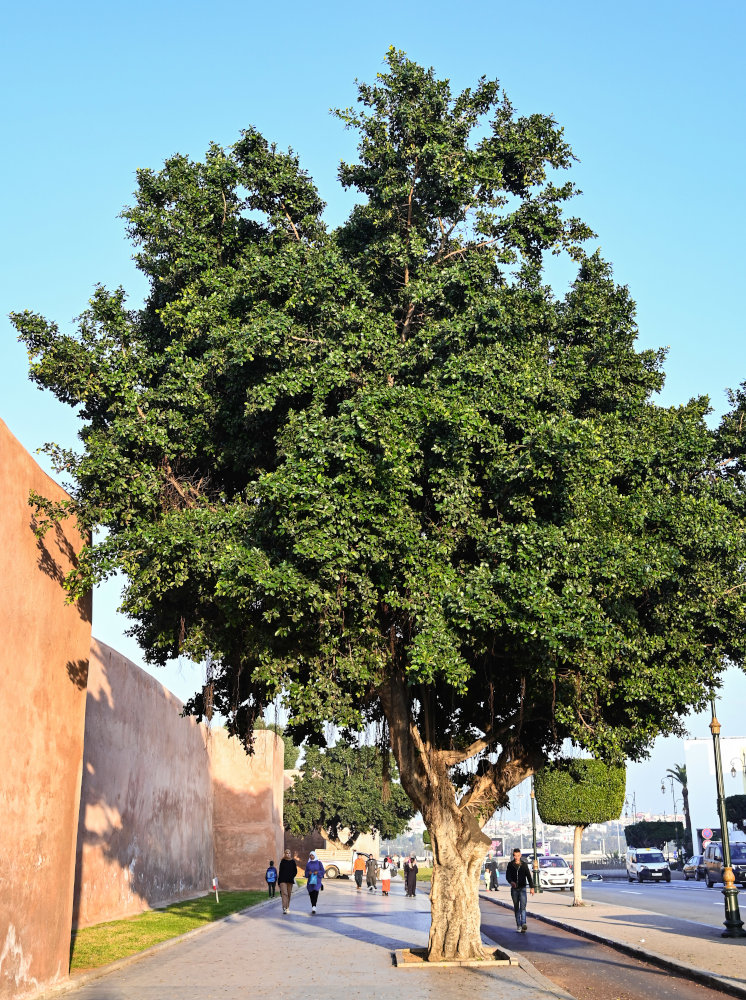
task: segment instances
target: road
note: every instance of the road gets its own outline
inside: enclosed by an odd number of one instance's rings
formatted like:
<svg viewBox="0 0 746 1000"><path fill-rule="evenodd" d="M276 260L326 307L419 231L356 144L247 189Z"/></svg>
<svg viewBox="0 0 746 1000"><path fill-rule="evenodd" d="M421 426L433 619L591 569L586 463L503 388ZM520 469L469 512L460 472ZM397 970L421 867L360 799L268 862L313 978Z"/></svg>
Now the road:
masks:
<svg viewBox="0 0 746 1000"><path fill-rule="evenodd" d="M704 882L683 881L655 884L646 882L642 884L619 880L601 883L593 882L583 882L583 897L588 900L623 905L712 926L720 926L724 919L724 899L720 885L708 890ZM746 891L740 890L739 903L743 909L742 918L746 915Z"/></svg>
<svg viewBox="0 0 746 1000"><path fill-rule="evenodd" d="M483 932L500 945L517 951L528 959L545 976L579 1000L713 1000L723 1000L724 994L627 956L607 946L597 944L575 934L529 918L529 933L517 935L512 912L482 899L481 906Z"/></svg>

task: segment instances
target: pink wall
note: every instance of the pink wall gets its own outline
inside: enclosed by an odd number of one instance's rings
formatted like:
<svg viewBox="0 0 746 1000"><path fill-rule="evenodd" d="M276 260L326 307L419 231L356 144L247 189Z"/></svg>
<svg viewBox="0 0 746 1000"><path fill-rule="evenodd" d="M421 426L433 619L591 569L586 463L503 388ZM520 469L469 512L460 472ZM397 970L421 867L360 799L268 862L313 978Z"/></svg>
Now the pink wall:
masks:
<svg viewBox="0 0 746 1000"><path fill-rule="evenodd" d="M212 791L209 759L205 745L206 730L192 718L181 717L182 703L155 679L125 657L96 639L92 641L86 710L84 763L78 833L74 925L79 927L143 911L154 904L189 896L208 888L213 874Z"/></svg>
<svg viewBox="0 0 746 1000"><path fill-rule="evenodd" d="M3 653L0 688L4 710L0 760L2 783L0 819L0 998L19 996L67 976L74 877L75 845L83 743L86 681L91 631L91 602L67 605L60 579L71 567L83 541L70 521L37 540L32 531L32 511L27 502L30 489L58 501L67 496L40 468L0 420L0 631Z"/></svg>
<svg viewBox="0 0 746 1000"><path fill-rule="evenodd" d="M263 887L268 858L280 859L283 840L282 819L283 742L270 730L257 733L254 756L248 758L240 744L221 729L209 731L192 718L181 717L182 703L156 680L113 649L94 639L91 650L85 729L85 749L80 814L73 925L81 927L139 912L164 901L187 897L208 889L216 873L223 888Z"/></svg>
<svg viewBox="0 0 746 1000"><path fill-rule="evenodd" d="M278 865L283 851L284 839L282 807L284 746L281 738L268 729L255 733L254 755L248 758L238 740L229 738L224 730L216 729L210 733L209 745L212 770L214 798L213 826L215 847L215 866L221 887L235 889L239 888L256 889L265 887L264 875L270 858Z"/></svg>
<svg viewBox="0 0 746 1000"><path fill-rule="evenodd" d="M4 712L0 759L0 1000L27 996L67 977L73 908L80 926L140 911L155 903L205 890L216 871L224 887L261 887L268 858L278 861L282 848L283 740L267 730L257 734L256 756L251 758L221 730L209 733L192 719L181 717L182 704L156 680L108 646L91 639L91 600L67 605L61 580L73 565L83 541L71 520L49 531L43 540L36 539L28 499L30 489L59 502L68 496L40 468L0 420L0 623L4 660L0 683Z"/></svg>

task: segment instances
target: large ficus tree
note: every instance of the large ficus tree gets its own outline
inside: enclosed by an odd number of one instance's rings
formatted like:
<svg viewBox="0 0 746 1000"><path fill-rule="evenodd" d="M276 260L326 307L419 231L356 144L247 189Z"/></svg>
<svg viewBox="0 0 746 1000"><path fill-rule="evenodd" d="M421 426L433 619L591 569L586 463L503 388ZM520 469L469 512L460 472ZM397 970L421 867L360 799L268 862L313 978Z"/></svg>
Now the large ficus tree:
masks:
<svg viewBox="0 0 746 1000"><path fill-rule="evenodd" d="M281 153L250 129L229 150L211 146L203 162L173 156L160 171L140 170L134 205L124 213L150 291L143 308L129 310L123 292L98 288L73 335L31 312L15 315L35 380L81 411L83 451L56 455L73 480L72 506L84 528L103 528L68 582L73 595L118 568L130 580L122 602L147 657L158 664L179 653L210 664L207 682L188 707L198 715L219 711L250 746L253 720L274 697L283 698L296 739L322 739L325 719L352 730L375 722L395 755L402 783L431 833L434 858L430 958L481 955L476 876L487 842L480 827L513 787L570 741L599 758L635 757L703 698L703 681L715 682L725 657L740 659L744 647L742 514L735 505L739 479L721 469L704 398L670 409L653 400L663 382L661 353L636 350L634 304L598 254L585 254L590 229L564 211L575 188L562 177L574 158L560 127L547 115L518 116L496 83L484 79L455 97L447 83L392 49L374 85L358 84L358 107L338 114L360 137L358 162L340 166L340 180L360 196L346 223L330 233L322 221L323 202L293 152ZM550 253L568 253L578 266L570 291L557 299L541 276ZM41 523L62 512L37 497Z"/></svg>
<svg viewBox="0 0 746 1000"><path fill-rule="evenodd" d="M378 833L383 840L391 840L403 833L414 814L411 802L398 781L395 767L391 766L390 755L385 767L381 766L380 749L374 746L357 746L349 741L343 740L324 750L311 746L305 750L302 770L284 796L284 825L292 834L302 837L317 830L338 847L353 847L361 835Z"/></svg>

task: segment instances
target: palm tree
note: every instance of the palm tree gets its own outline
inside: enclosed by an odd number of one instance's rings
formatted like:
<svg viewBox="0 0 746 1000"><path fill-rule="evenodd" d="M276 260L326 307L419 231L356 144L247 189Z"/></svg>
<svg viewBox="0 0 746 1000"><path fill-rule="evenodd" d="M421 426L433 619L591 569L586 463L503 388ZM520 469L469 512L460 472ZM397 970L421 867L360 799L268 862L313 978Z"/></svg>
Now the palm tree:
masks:
<svg viewBox="0 0 746 1000"><path fill-rule="evenodd" d="M678 764L672 768L668 768L666 774L680 784L682 793L684 817L685 817L685 846L689 856L693 853L693 843L691 821L689 806L687 781L686 766Z"/></svg>

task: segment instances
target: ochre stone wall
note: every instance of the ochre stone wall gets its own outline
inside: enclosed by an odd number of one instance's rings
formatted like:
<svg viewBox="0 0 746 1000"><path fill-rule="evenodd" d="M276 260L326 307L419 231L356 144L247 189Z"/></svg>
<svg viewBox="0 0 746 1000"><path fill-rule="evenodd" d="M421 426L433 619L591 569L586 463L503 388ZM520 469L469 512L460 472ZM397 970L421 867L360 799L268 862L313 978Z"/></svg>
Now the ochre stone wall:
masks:
<svg viewBox="0 0 746 1000"><path fill-rule="evenodd" d="M0 420L0 634L2 638L1 686L3 713L0 760L0 998L18 997L59 979L67 979L74 875L75 847L84 729L85 697L91 629L91 600L67 606L61 580L71 567L84 541L69 520L38 541L33 532L32 511L27 502L30 489L59 502L67 496L41 469Z"/></svg>
<svg viewBox="0 0 746 1000"><path fill-rule="evenodd" d="M164 901L187 897L209 888L213 874L212 787L205 728L181 714L183 704L152 676L102 642L92 640L85 724L85 746L77 850L74 925L80 927L139 912Z"/></svg>
<svg viewBox="0 0 746 1000"><path fill-rule="evenodd" d="M91 600L66 605L62 582L84 542L71 519L36 539L29 490L59 502L67 498L0 421L0 631L3 654L0 687L4 709L0 768L0 1000L16 1000L67 978L73 910L79 926L141 911L154 904L207 890L216 872L224 887L261 887L268 859L278 861L282 850L283 742L271 730L256 733L256 756L250 757L221 730L210 732L190 718L181 718L182 704L156 680L105 644L91 640Z"/></svg>
<svg viewBox="0 0 746 1000"><path fill-rule="evenodd" d="M270 858L278 865L283 849L283 769L284 749L283 740L272 731L262 730L255 733L254 756L248 757L238 741L229 738L223 729L215 729L210 734L209 744L213 782L213 826L215 849L215 869L221 886L227 889L257 889L265 887L264 875Z"/></svg>

